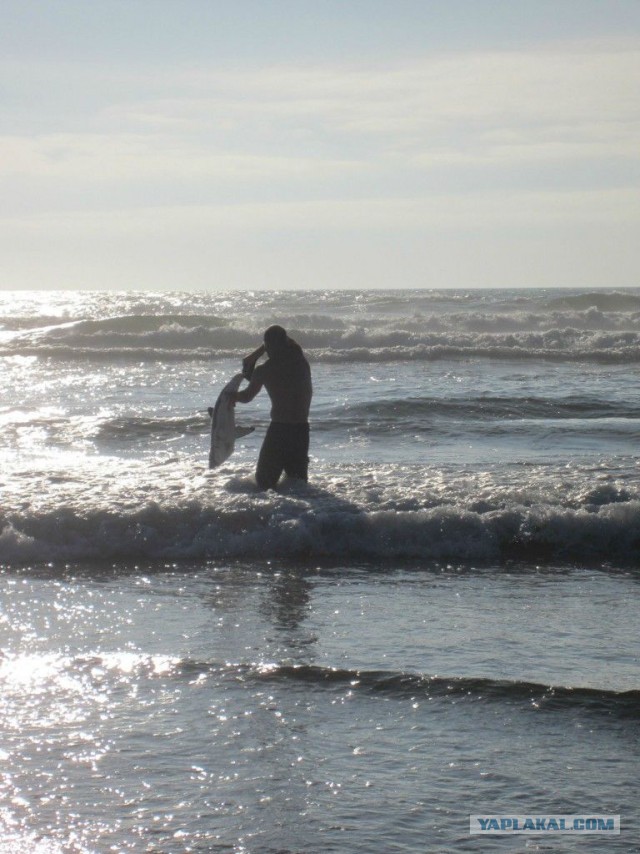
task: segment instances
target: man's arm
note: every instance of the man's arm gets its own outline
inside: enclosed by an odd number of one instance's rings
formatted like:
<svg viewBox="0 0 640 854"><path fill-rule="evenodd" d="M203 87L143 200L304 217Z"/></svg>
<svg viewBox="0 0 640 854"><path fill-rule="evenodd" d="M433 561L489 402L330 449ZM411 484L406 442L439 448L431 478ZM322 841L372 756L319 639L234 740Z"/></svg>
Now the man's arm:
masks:
<svg viewBox="0 0 640 854"><path fill-rule="evenodd" d="M253 400L263 386L263 382L254 374L248 386L243 390L230 395L231 403L234 406L236 402L247 403Z"/></svg>
<svg viewBox="0 0 640 854"><path fill-rule="evenodd" d="M258 360L266 351L264 344L242 360L242 373L246 380L251 380L255 365Z"/></svg>

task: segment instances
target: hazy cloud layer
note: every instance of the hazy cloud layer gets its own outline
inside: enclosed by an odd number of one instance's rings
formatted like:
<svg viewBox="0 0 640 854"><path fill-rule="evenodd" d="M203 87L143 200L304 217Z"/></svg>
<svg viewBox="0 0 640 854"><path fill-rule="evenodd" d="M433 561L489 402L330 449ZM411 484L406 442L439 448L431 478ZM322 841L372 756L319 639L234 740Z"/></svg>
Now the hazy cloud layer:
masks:
<svg viewBox="0 0 640 854"><path fill-rule="evenodd" d="M213 63L120 63L6 59L0 66L9 93L0 135L0 247L6 259L4 287L48 286L147 287L271 286L464 285L637 284L638 265L631 247L639 225L638 178L640 39L629 35L612 42L563 41L516 50L441 51L382 63L335 60L221 67Z"/></svg>

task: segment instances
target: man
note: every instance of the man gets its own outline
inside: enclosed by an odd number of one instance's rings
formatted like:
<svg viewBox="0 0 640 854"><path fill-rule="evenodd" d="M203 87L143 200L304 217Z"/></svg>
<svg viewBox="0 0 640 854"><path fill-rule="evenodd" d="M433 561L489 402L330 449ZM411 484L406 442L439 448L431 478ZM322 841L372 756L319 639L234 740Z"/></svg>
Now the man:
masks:
<svg viewBox="0 0 640 854"><path fill-rule="evenodd" d="M283 471L289 477L307 480L308 474L309 427L308 419L312 392L311 371L301 347L288 336L284 328L275 325L268 328L264 334L264 344L243 360L243 374L250 381L247 387L231 396L231 404L251 402L264 385L271 400L271 421L260 451L256 472L256 481L261 489L275 488ZM265 353L269 356L266 362L256 367L256 363Z"/></svg>

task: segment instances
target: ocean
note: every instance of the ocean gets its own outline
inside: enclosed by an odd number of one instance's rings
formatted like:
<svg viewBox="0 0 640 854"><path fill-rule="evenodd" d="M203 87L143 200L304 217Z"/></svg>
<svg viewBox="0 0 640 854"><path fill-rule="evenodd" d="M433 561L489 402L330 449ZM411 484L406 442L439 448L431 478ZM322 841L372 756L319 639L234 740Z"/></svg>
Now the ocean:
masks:
<svg viewBox="0 0 640 854"><path fill-rule="evenodd" d="M26 292L0 293L0 593L0 853L11 854L232 852L238 854L385 854L389 852L640 851L639 675L640 463L640 289L192 292L188 293ZM254 427L223 466L209 471L209 407L272 322L284 325L309 356L313 379L310 483L283 481L277 491L258 492L252 475L270 412L266 393L236 409L236 423ZM544 816L620 816L620 834L471 835L470 816Z"/></svg>

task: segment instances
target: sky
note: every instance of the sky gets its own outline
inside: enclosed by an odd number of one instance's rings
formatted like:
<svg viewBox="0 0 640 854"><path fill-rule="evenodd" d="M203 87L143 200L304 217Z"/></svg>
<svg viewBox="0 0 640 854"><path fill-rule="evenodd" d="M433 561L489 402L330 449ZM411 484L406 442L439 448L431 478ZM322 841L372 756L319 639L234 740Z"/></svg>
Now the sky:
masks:
<svg viewBox="0 0 640 854"><path fill-rule="evenodd" d="M615 287L640 286L640 0L0 0L0 289L210 290L284 288Z"/></svg>

